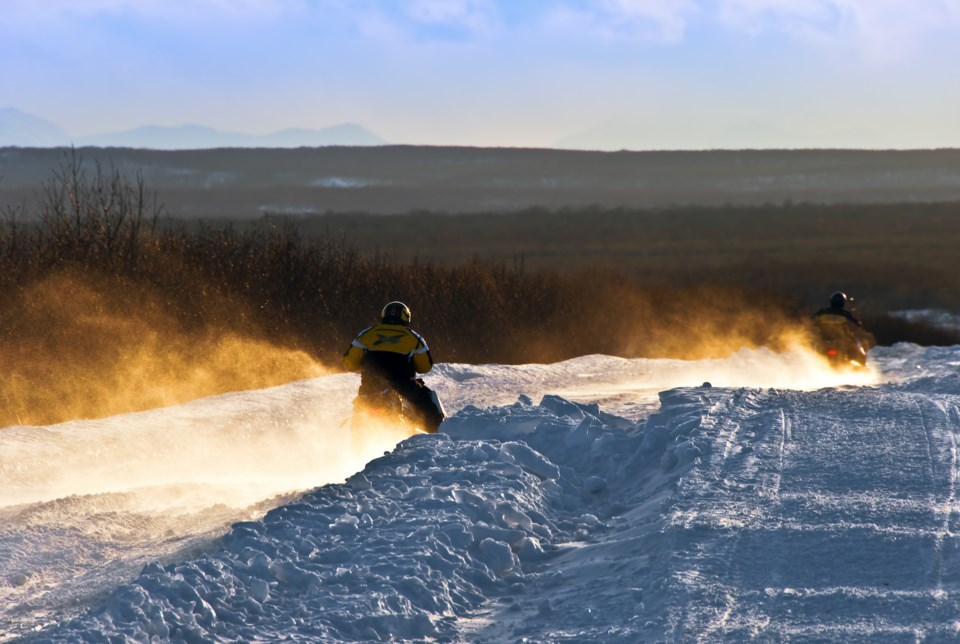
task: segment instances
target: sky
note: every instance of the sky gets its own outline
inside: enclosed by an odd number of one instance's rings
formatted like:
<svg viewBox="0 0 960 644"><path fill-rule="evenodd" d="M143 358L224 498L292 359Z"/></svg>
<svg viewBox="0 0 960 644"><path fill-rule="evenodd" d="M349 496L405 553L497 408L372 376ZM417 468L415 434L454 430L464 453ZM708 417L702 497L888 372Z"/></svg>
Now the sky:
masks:
<svg viewBox="0 0 960 644"><path fill-rule="evenodd" d="M73 136L82 137L151 125L171 126L198 124L229 131L264 135L287 127L318 128L357 122L389 143L607 149L677 149L775 147L931 148L960 146L960 87L954 64L960 57L960 0L44 0L3 0L0 24L0 107L12 107L51 121Z"/></svg>

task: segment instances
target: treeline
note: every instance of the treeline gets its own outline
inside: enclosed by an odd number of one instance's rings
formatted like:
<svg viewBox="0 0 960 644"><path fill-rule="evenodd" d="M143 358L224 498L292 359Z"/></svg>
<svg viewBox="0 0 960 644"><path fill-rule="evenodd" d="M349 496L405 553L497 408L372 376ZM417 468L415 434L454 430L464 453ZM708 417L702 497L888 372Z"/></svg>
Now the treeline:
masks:
<svg viewBox="0 0 960 644"><path fill-rule="evenodd" d="M404 260L419 258L446 265L476 256L508 262L520 257L531 270L550 269L568 273L601 266L617 270L644 284L659 283L681 287L706 281L753 285L763 290L798 298L808 306L820 306L838 287L856 294L860 304L876 311L931 308L960 309L960 202L895 204L841 204L783 203L761 205L691 206L656 209L604 208L529 209L506 215L493 213L455 215L424 212L385 216L356 213L277 219L295 225L308 241L339 234L364 253L387 251Z"/></svg>
<svg viewBox="0 0 960 644"><path fill-rule="evenodd" d="M414 326L427 337L437 361L476 363L550 362L595 353L635 357L713 358L745 346L784 348L802 334L807 304L799 298L754 284L729 281L707 272L699 280L653 278L600 263L571 270L528 266L520 254L512 259L483 259L481 255L455 262L406 257L389 250L362 251L338 230L307 238L295 223L266 218L250 225L181 223L165 219L158 201L139 177L128 178L115 169L86 165L75 156L67 159L44 187L40 212L7 211L0 226L0 358L5 364L2 422L43 422L143 408L231 389L266 386L314 374L317 364L335 369L355 332L374 320L384 303L398 298L412 306ZM878 315L870 319L881 342L960 343L960 336Z"/></svg>

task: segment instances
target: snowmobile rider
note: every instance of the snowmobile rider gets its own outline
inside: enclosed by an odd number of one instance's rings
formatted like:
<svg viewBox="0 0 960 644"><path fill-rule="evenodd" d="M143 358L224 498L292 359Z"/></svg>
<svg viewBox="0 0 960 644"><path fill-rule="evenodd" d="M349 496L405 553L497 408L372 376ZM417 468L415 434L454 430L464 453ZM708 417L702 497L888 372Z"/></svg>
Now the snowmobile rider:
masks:
<svg viewBox="0 0 960 644"><path fill-rule="evenodd" d="M383 308L380 317L380 322L364 329L354 339L344 355L344 367L350 371L360 371L361 383L356 402L376 407L376 399L391 388L412 405L414 421L426 432L435 433L444 418L442 407L435 393L427 387L416 375L429 372L434 365L428 345L418 333L410 328L411 312L408 306L398 301L391 301Z"/></svg>
<svg viewBox="0 0 960 644"><path fill-rule="evenodd" d="M832 294L830 300L830 306L819 309L812 317L817 319L823 316L839 316L844 318L849 322L857 327L862 327L862 321L845 308L849 298L844 292L838 291Z"/></svg>
<svg viewBox="0 0 960 644"><path fill-rule="evenodd" d="M834 360L840 359L842 364L849 362L861 367L866 364L866 352L874 344L872 335L864 330L861 320L845 307L850 300L844 292L837 291L830 297L830 306L822 308L811 316L818 336L817 341L819 350L824 351Z"/></svg>

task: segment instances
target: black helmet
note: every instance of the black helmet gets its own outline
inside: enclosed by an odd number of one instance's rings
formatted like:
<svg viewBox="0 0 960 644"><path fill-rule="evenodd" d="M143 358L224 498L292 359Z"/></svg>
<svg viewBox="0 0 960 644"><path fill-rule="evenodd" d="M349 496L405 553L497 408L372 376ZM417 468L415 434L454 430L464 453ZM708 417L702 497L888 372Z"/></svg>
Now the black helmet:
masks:
<svg viewBox="0 0 960 644"><path fill-rule="evenodd" d="M410 326L411 314L410 309L404 303L397 301L392 301L385 306L381 313L381 321L386 324L400 324L406 326Z"/></svg>
<svg viewBox="0 0 960 644"><path fill-rule="evenodd" d="M847 303L848 299L847 295L843 292L837 291L831 295L830 302L831 307L836 308L844 308L845 304Z"/></svg>

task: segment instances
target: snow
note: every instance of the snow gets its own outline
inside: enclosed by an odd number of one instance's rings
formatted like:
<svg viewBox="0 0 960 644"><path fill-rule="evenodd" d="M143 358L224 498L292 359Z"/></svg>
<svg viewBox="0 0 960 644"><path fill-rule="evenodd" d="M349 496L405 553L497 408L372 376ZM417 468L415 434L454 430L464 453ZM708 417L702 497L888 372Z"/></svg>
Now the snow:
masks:
<svg viewBox="0 0 960 644"><path fill-rule="evenodd" d="M404 438L389 427L363 444L351 439L346 424L358 379L342 374L99 420L0 430L0 640L53 641L498 641L573 642L702 641L939 641L960 639L960 561L957 436L960 431L960 347L927 348L903 344L871 351L869 372L839 375L802 351L778 354L760 348L706 361L638 360L589 355L553 365L439 365L427 377L451 413L439 434Z"/></svg>

